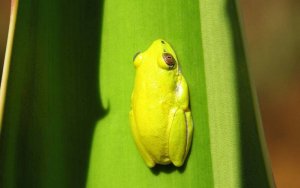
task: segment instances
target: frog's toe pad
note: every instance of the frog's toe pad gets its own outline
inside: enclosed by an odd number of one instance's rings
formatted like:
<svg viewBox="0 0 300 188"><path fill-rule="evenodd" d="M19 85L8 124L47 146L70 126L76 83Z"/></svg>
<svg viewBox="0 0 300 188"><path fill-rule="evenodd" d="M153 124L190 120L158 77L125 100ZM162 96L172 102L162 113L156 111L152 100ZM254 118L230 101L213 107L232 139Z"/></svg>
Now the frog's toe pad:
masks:
<svg viewBox="0 0 300 188"><path fill-rule="evenodd" d="M152 159L151 161L146 159L144 156L144 160L146 164L149 168L153 168L155 165L155 163Z"/></svg>
<svg viewBox="0 0 300 188"><path fill-rule="evenodd" d="M181 167L183 165L184 161L173 161L173 164L177 167Z"/></svg>

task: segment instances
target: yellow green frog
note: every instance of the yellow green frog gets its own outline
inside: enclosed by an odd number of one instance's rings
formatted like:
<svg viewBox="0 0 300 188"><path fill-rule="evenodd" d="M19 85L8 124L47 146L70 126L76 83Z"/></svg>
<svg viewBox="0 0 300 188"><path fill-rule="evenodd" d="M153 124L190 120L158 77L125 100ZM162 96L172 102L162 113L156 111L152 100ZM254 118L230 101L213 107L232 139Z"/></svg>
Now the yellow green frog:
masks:
<svg viewBox="0 0 300 188"><path fill-rule="evenodd" d="M158 164L166 165L172 163L178 167L182 166L187 156L191 144L193 129L193 123L190 109L189 108L189 95L187 83L181 72L175 52L170 45L165 40L159 39L154 41L150 47L146 51L137 54L134 58L134 64L136 71L134 89L131 98L131 107L130 116L132 133L138 149L147 166L151 168Z"/></svg>

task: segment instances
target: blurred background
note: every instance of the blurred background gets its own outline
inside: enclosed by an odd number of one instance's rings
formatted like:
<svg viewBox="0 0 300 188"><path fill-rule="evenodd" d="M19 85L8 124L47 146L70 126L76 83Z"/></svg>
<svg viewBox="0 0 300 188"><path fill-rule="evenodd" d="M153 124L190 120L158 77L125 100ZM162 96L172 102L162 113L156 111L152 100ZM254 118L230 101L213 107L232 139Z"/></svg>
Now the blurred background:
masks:
<svg viewBox="0 0 300 188"><path fill-rule="evenodd" d="M300 10L300 0L271 0L267 1L253 0L239 0L242 18L243 30L245 37L246 51L251 75L255 85L258 96L261 114L275 181L278 188L296 188L300 187ZM10 0L0 0L0 67L2 71L8 29L10 8Z"/></svg>

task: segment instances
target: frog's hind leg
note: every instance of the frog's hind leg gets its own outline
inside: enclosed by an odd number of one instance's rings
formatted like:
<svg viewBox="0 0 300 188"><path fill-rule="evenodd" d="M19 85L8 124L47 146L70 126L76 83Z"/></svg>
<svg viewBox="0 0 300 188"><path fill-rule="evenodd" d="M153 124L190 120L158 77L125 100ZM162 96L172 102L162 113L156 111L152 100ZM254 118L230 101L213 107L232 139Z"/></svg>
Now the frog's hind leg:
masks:
<svg viewBox="0 0 300 188"><path fill-rule="evenodd" d="M186 111L188 112L185 112L186 123L187 127L187 141L186 150L184 158L184 161L189 151L191 145L193 130L193 125L192 116L190 111Z"/></svg>
<svg viewBox="0 0 300 188"><path fill-rule="evenodd" d="M170 159L174 165L178 167L182 166L183 163L186 156L186 150L188 142L188 130L186 120L185 113L182 109L178 109L175 113L171 125L169 141L169 155Z"/></svg>
<svg viewBox="0 0 300 188"><path fill-rule="evenodd" d="M147 165L147 166L151 168L155 166L155 162L154 161L144 147L138 138L139 134L138 136L137 129L134 117L132 110L131 110L129 114L130 114L131 128L134 139L135 142L139 151L142 156L142 157Z"/></svg>

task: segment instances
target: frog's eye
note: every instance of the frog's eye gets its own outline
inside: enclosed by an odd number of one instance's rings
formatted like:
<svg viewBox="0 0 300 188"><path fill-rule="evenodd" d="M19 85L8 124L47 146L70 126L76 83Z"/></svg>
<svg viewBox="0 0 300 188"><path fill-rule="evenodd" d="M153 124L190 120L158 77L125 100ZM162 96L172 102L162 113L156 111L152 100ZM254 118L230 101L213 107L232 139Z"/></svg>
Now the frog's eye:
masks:
<svg viewBox="0 0 300 188"><path fill-rule="evenodd" d="M175 68L176 66L176 61L173 55L169 53L165 52L160 56L158 56L158 65L162 68L167 70L171 70Z"/></svg>
<svg viewBox="0 0 300 188"><path fill-rule="evenodd" d="M138 52L134 55L133 60L135 67L137 67L141 64L142 60L142 53L140 52Z"/></svg>
<svg viewBox="0 0 300 188"><path fill-rule="evenodd" d="M163 55L162 55L164 60L168 67L173 68L174 67L176 62L173 56L171 55L173 54L167 53L163 53Z"/></svg>

